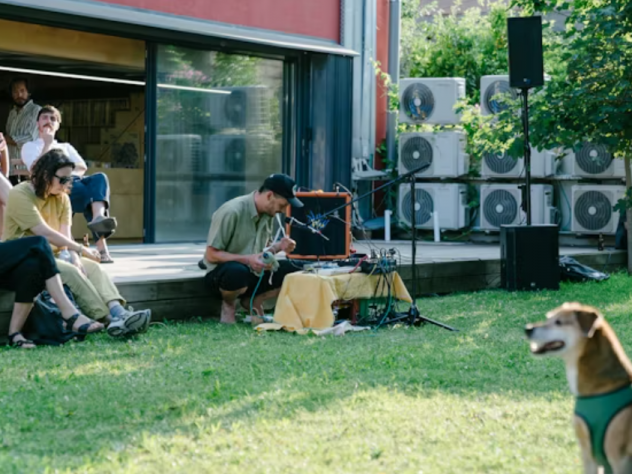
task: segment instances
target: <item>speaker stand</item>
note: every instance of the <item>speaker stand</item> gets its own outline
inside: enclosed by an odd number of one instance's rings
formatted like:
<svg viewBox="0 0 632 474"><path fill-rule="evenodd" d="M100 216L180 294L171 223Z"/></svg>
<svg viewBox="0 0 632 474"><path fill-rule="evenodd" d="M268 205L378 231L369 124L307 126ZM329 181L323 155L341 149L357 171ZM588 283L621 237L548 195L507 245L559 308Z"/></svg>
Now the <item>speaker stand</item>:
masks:
<svg viewBox="0 0 632 474"><path fill-rule="evenodd" d="M528 106L528 98L529 88L524 86L521 90L521 95L523 99L523 112L522 117L524 140L524 158L525 180L525 188L523 193L525 204L525 210L527 218L526 223L527 226L531 226L532 222L531 209L531 152L529 140L529 126L528 115L529 111Z"/></svg>

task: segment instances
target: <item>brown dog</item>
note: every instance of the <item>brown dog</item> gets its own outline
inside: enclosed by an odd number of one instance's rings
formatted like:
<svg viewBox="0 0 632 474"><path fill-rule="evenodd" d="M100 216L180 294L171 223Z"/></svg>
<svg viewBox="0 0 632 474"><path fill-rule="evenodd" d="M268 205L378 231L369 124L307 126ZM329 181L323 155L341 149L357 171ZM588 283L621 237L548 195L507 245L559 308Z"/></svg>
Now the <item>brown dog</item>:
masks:
<svg viewBox="0 0 632 474"><path fill-rule="evenodd" d="M632 365L614 332L597 309L577 303L567 303L547 313L547 321L526 326L526 333L530 343L531 352L535 355L552 355L562 357L566 366L566 373L571 392L576 398L574 425L581 449L585 473L598 473L601 465L605 473L632 474Z"/></svg>

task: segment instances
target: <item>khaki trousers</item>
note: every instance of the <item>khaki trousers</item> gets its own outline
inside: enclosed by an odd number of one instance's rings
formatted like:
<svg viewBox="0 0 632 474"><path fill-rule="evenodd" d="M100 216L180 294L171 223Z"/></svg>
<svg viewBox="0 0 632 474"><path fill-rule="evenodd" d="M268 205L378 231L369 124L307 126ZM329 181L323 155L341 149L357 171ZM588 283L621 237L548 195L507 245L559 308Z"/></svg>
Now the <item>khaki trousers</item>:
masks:
<svg viewBox="0 0 632 474"><path fill-rule="evenodd" d="M118 301L124 305L125 301L119 293L116 287L108 275L104 272L100 264L82 257L81 261L87 273L87 278L78 268L71 264L59 259L55 259L59 269L62 282L68 286L72 292L78 305L85 315L96 320L102 320L110 315L108 303L112 301Z"/></svg>

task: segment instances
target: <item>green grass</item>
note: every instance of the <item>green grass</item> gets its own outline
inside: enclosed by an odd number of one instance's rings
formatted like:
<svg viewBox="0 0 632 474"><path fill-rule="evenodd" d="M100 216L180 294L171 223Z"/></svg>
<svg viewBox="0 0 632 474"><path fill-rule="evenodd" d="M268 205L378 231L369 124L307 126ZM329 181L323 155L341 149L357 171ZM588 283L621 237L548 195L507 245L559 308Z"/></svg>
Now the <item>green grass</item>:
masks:
<svg viewBox="0 0 632 474"><path fill-rule="evenodd" d="M258 334L247 326L225 327L209 322L153 326L149 333L132 342L114 341L103 335L61 348L40 348L35 351L0 350L0 468L2 474L48 472L123 473L321 473L575 473L580 471L579 453L570 424L572 405L561 360L532 358L523 335L524 323L540 320L548 310L567 300L578 300L601 308L630 354L632 346L630 279L616 274L608 282L564 285L561 291L532 294L495 291L420 300L421 313L461 329L457 334L429 325L419 328L386 328L375 332L323 338L282 333Z"/></svg>

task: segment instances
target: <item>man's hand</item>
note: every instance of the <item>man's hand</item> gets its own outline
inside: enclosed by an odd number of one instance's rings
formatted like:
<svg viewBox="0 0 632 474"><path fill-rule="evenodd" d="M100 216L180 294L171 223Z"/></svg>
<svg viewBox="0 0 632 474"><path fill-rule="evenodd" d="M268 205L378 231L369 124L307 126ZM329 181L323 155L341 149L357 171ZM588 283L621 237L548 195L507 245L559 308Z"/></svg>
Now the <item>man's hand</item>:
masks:
<svg viewBox="0 0 632 474"><path fill-rule="evenodd" d="M265 264L262 260L262 253L258 254L249 256L248 263L249 267L256 273L260 273L265 270L269 270L273 267L269 264Z"/></svg>
<svg viewBox="0 0 632 474"><path fill-rule="evenodd" d="M3 134L1 132L0 135L0 152L3 152L7 150L7 142Z"/></svg>
<svg viewBox="0 0 632 474"><path fill-rule="evenodd" d="M11 136L7 135L6 135L5 139L7 144L13 146L17 146L17 143L13 140Z"/></svg>
<svg viewBox="0 0 632 474"><path fill-rule="evenodd" d="M52 144L55 139L55 133L51 127L45 127L43 131L41 133L41 137L44 143L45 148L48 149Z"/></svg>
<svg viewBox="0 0 632 474"><path fill-rule="evenodd" d="M286 236L281 239L278 244L279 251L283 251L287 254L291 253L296 247L296 242L292 239Z"/></svg>

